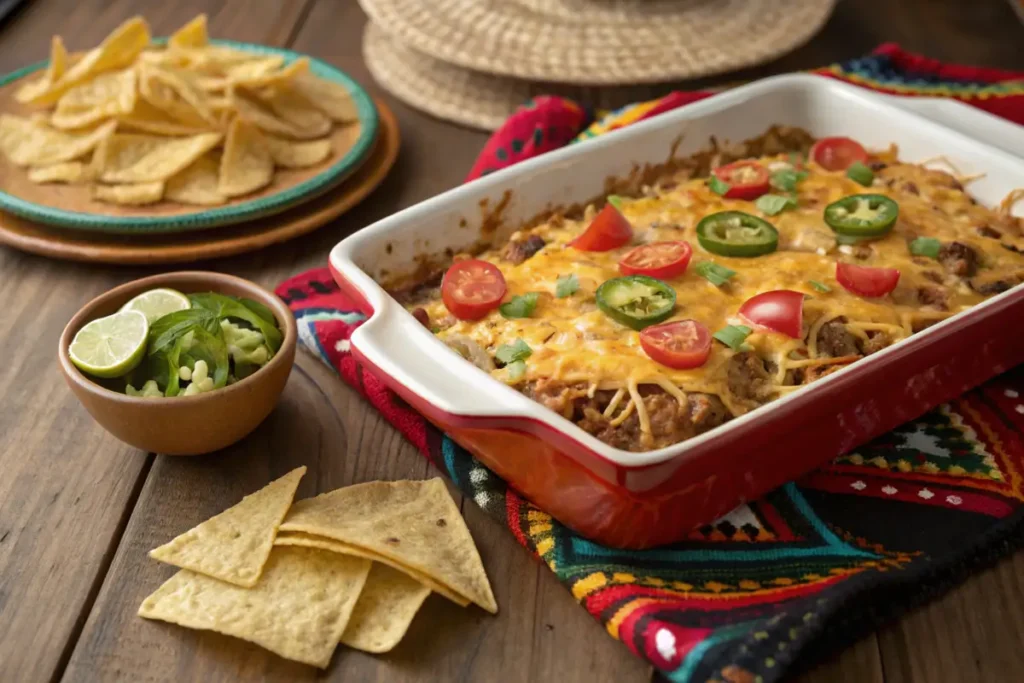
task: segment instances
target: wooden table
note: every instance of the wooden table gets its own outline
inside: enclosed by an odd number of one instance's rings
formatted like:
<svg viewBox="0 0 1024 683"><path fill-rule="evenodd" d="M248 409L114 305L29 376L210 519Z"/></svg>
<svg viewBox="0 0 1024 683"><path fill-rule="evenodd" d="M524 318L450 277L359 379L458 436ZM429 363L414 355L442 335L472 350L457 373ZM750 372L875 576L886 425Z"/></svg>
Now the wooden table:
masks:
<svg viewBox="0 0 1024 683"><path fill-rule="evenodd" d="M135 451L103 432L77 403L58 374L54 348L63 325L85 301L115 285L155 271L59 263L0 249L0 526L0 681L306 681L320 677L314 669L288 662L236 639L144 621L135 615L138 604L174 570L147 558L146 552L301 463L311 468L298 492L301 497L363 480L434 477L434 470L357 395L310 358L300 359L279 407L253 435L225 452L202 458L175 458ZM381 658L340 649L326 677L335 681L648 681L652 670L606 634L541 563L533 561L506 532L470 503L461 507L481 551L502 610L496 618L431 597L400 648ZM1024 554L1018 553L925 607L853 645L831 660L807 663L802 681L920 682L1012 679L1024 666ZM122 19L143 12L157 34L165 34L202 10L209 13L211 32L219 37L293 48L333 62L378 93L361 60L362 13L352 0L32 0L0 29L0 72L46 57L50 34L61 33L72 50L93 46ZM857 55L888 39L940 59L1024 69L1023 30L1005 0L842 1L825 31L798 52L742 78L803 68ZM311 236L255 254L201 265L272 285L291 274L324 263L329 248L349 232L460 182L486 136L430 119L386 97L400 119L404 140L400 160L385 185L358 209Z"/></svg>

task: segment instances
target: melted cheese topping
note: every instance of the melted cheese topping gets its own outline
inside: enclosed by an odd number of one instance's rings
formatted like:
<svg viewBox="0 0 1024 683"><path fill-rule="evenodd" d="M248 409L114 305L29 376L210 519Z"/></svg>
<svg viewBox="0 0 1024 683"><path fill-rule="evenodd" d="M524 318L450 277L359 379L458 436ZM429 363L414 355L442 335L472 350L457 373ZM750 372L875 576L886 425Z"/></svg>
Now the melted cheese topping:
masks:
<svg viewBox="0 0 1024 683"><path fill-rule="evenodd" d="M647 417L636 389L639 384L657 384L683 402L687 391L717 394L735 415L750 409L727 392L726 364L735 352L715 341L706 364L693 370L673 370L651 360L640 347L639 333L618 324L596 308L595 291L602 282L619 276L618 260L636 245L655 241L686 240L695 250L687 272L667 282L677 291L677 306L670 320L696 319L713 332L731 324L741 324L736 312L745 301L758 293L785 288L808 294L804 309L805 340L794 340L781 334L754 332L747 341L761 358L775 362L776 395L793 389L784 385L788 370L818 363L818 332L827 321L843 317L851 334L863 340L881 331L893 342L906 337L926 321L941 319L980 302L985 298L933 259L911 255L907 244L917 236L935 237L945 244L956 240L973 248L979 257L979 273L1000 272L1024 275L1024 256L1001 245L1021 238L1016 220L973 203L950 175L915 165L895 164L878 173L871 189L863 187L840 172L828 172L811 163L808 176L798 186L799 207L774 216L763 215L751 201L725 199L709 190L704 180L696 179L652 192L653 196L623 200L621 210L635 228L632 244L607 252L583 252L566 245L586 228L595 212L590 206L581 220L555 220L529 230L546 242L539 252L518 265L504 259L499 248L477 256L494 264L504 273L509 297L535 291L540 294L535 311L528 319L504 319L496 309L479 321L456 321L438 333L442 339L458 335L470 338L493 355L498 346L522 339L533 349L523 376L513 381L506 369L494 369L492 375L514 386L542 379L587 383L591 388L618 390L604 414L615 426L637 409L642 426ZM779 231L778 251L754 258L729 258L707 253L699 245L695 231L699 219L726 209L743 211L770 221ZM822 217L825 206L846 196L865 193L886 194L898 202L901 216L891 233L879 240L856 246L840 246ZM872 300L849 293L835 279L836 262L841 260L868 266L900 269L898 289L884 297ZM694 264L710 260L737 272L726 284L718 288L697 274ZM580 291L566 298L555 297L557 277L575 273ZM922 303L918 288L942 289L946 300L945 310ZM442 302L438 298L424 305L432 321L452 320ZM979 227L999 225L1004 239L980 236ZM832 289L822 294L809 284L812 279ZM760 159L777 169L782 156ZM523 240L528 233L517 233L512 240Z"/></svg>

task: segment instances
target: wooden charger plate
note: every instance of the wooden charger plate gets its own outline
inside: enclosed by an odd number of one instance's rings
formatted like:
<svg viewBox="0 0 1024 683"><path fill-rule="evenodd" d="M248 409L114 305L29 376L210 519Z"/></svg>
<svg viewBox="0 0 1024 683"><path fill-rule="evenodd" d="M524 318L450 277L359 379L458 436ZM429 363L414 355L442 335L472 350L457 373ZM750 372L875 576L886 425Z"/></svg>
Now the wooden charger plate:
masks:
<svg viewBox="0 0 1024 683"><path fill-rule="evenodd" d="M380 126L376 143L368 160L353 174L340 185L311 201L281 213L242 224L198 232L148 236L107 235L52 228L0 210L0 243L24 251L61 260L116 264L157 264L186 262L230 256L256 250L297 237L317 229L356 205L381 183L395 162L400 144L400 135L394 115L385 104L376 100Z"/></svg>

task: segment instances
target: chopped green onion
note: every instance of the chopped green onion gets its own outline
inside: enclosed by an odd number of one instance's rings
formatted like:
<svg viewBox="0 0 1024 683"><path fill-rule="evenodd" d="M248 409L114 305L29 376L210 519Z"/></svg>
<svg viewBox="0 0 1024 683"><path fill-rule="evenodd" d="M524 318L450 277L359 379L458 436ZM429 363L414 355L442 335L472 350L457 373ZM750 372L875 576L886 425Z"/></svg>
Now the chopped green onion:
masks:
<svg viewBox="0 0 1024 683"><path fill-rule="evenodd" d="M498 347L495 353L495 359L504 365L508 365L517 361L523 360L532 354L532 349L521 339L518 338L510 344L504 344Z"/></svg>
<svg viewBox="0 0 1024 683"><path fill-rule="evenodd" d="M742 325L730 325L714 333L713 337L735 351L739 351L744 344L745 340L752 332L752 328Z"/></svg>
<svg viewBox="0 0 1024 683"><path fill-rule="evenodd" d="M721 286L737 273L726 267L722 266L710 261L703 261L695 265L696 272L713 284L717 286Z"/></svg>
<svg viewBox="0 0 1024 683"><path fill-rule="evenodd" d="M874 179L874 172L866 165L860 162L855 162L848 167L846 174L849 178L866 187L870 187Z"/></svg>
<svg viewBox="0 0 1024 683"><path fill-rule="evenodd" d="M796 208L798 205L794 197L771 194L764 194L756 200L755 205L762 213L771 216L777 215L788 208Z"/></svg>
<svg viewBox="0 0 1024 683"><path fill-rule="evenodd" d="M503 317L508 319L523 318L528 318L533 312L537 304L539 294L535 292L530 292L522 295L513 296L511 300L499 307L499 311Z"/></svg>
<svg viewBox="0 0 1024 683"><path fill-rule="evenodd" d="M621 210L623 204L625 200L623 197L616 195L608 195L606 199L607 202L617 209Z"/></svg>
<svg viewBox="0 0 1024 683"><path fill-rule="evenodd" d="M787 192L795 191L800 181L807 177L807 172L787 169L783 169L772 174L770 184L777 189Z"/></svg>
<svg viewBox="0 0 1024 683"><path fill-rule="evenodd" d="M522 360L517 360L506 365L509 379L514 380L520 379L526 373L526 363Z"/></svg>
<svg viewBox="0 0 1024 683"><path fill-rule="evenodd" d="M812 288L819 292L823 293L827 293L831 291L830 287L820 282L812 280L809 280L808 283Z"/></svg>
<svg viewBox="0 0 1024 683"><path fill-rule="evenodd" d="M580 286L578 278L575 274L564 275L558 276L556 280L556 291L555 293L557 298L565 298L570 296L578 291Z"/></svg>
<svg viewBox="0 0 1024 683"><path fill-rule="evenodd" d="M712 175L709 180L709 189L716 194L723 196L730 191L731 185L716 176Z"/></svg>
<svg viewBox="0 0 1024 683"><path fill-rule="evenodd" d="M941 243L938 239L929 237L919 237L912 241L909 246L910 252L915 255L928 257L934 259L938 257L941 247Z"/></svg>

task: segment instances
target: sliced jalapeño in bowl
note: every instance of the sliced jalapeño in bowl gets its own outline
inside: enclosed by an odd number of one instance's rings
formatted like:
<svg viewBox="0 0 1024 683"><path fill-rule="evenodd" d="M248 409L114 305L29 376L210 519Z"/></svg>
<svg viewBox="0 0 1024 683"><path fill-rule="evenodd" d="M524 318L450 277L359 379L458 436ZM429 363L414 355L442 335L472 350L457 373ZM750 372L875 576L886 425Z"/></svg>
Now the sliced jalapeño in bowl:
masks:
<svg viewBox="0 0 1024 683"><path fill-rule="evenodd" d="M774 252L778 244L778 232L769 222L747 213L738 211L723 211L706 216L698 224L696 229L699 243L706 250L717 255L729 257L754 257Z"/></svg>
<svg viewBox="0 0 1024 683"><path fill-rule="evenodd" d="M675 290L665 282L645 275L632 275L610 279L599 286L596 292L596 302L599 309L610 318L635 330L641 330L646 327L663 321L672 315L675 307L676 297Z"/></svg>
<svg viewBox="0 0 1024 683"><path fill-rule="evenodd" d="M899 213L898 203L886 196L878 194L858 194L845 197L828 205L824 211L824 220L836 233L849 237L879 237L889 232L897 220Z"/></svg>

